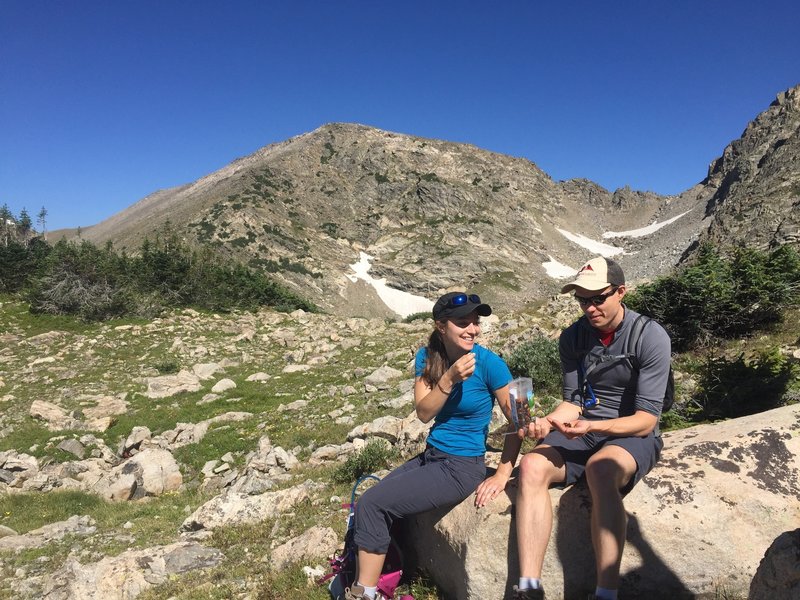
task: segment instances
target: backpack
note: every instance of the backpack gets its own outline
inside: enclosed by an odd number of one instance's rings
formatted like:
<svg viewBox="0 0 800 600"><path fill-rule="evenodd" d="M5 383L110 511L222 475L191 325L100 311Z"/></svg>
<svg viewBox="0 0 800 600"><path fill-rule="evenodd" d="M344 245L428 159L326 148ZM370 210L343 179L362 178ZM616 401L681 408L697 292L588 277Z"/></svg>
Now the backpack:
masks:
<svg viewBox="0 0 800 600"><path fill-rule="evenodd" d="M633 322L631 331L628 337L624 354L603 357L602 362L627 359L638 376L640 365L638 355L642 332L646 325L654 319L640 314ZM578 324L575 328L575 347L578 359L579 384L583 387L583 381L598 363L593 364L583 372L582 360L586 352L585 348L589 345L585 343L585 336L580 334L586 330ZM662 414L670 410L674 403L674 377L673 370L670 363L668 379L662 406ZM586 319L583 315L580 319Z"/></svg>
<svg viewBox="0 0 800 600"><path fill-rule="evenodd" d="M352 490L350 503L341 505L348 510L347 524L343 548L335 553L329 562L330 572L317 582L321 585L329 581L328 587L332 600L344 600L346 588L351 587L355 583L358 549L354 540L354 529L355 499L359 486L368 479L381 480L376 475L367 475L358 479ZM390 532L392 537L378 584L378 592L388 599L392 599L402 576L402 553L397 542L398 532L394 526ZM414 600L412 595L404 595L397 600Z"/></svg>

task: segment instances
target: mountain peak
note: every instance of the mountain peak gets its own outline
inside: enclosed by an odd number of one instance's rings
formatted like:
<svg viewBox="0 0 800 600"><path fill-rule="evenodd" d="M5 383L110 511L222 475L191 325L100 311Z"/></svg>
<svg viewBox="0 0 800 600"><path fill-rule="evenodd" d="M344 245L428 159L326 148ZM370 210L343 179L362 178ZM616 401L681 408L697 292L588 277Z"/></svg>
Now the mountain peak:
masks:
<svg viewBox="0 0 800 600"><path fill-rule="evenodd" d="M363 252L372 257L370 275L394 288L431 299L446 290L468 288L499 307L513 307L558 290L558 278L599 252L618 257L631 281L651 277L669 269L703 236L720 242L769 244L797 240L798 164L799 88L782 93L711 166L707 180L680 195L670 197L624 188L611 192L590 181L578 179L557 183L529 160L494 153L469 145L391 132L356 123L327 123L312 131L264 147L188 185L158 192L83 233L87 239L133 249L167 219L195 242L210 245L274 276L327 310L345 315L390 315L375 289L359 278L349 279Z"/></svg>

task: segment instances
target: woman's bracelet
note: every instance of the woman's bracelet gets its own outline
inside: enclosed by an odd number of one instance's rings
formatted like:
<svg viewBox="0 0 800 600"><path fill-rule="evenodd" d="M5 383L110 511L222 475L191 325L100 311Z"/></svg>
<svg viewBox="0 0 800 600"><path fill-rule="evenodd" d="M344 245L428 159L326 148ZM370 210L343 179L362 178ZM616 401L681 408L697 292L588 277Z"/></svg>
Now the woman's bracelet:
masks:
<svg viewBox="0 0 800 600"><path fill-rule="evenodd" d="M451 393L452 389L451 391L447 391L442 388L438 380L436 383L436 385L441 392L447 396Z"/></svg>

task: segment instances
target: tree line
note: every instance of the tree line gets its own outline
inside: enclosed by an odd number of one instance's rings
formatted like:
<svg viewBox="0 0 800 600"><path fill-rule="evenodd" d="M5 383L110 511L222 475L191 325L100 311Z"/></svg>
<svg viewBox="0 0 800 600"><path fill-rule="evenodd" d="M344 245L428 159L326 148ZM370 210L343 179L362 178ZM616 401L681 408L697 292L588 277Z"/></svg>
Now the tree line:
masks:
<svg viewBox="0 0 800 600"><path fill-rule="evenodd" d="M5 245L14 240L24 243L37 233L34 229L32 219L26 208L22 208L19 215L15 216L6 203L0 207L0 244ZM46 233L46 220L48 213L47 209L43 206L37 215L37 223L39 226L39 233L44 237Z"/></svg>
<svg viewBox="0 0 800 600"><path fill-rule="evenodd" d="M260 272L222 257L209 247L191 247L166 226L152 239L146 238L136 252L117 251L110 242L100 248L85 239L77 243L60 240L52 245L40 236L26 237L9 235L0 246L0 292L23 294L33 313L76 316L87 321L133 316L151 318L170 308L191 307L215 312L268 306L287 311L299 308L314 312L317 307Z"/></svg>

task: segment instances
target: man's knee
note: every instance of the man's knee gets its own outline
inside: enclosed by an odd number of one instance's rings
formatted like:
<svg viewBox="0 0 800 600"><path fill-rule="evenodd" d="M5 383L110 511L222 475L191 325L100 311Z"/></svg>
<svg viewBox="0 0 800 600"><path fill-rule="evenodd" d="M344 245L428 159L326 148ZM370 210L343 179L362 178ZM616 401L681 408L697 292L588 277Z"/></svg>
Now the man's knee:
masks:
<svg viewBox="0 0 800 600"><path fill-rule="evenodd" d="M552 478L553 465L548 458L536 452L532 452L523 456L519 466L519 479L522 486L534 486L549 485Z"/></svg>
<svg viewBox="0 0 800 600"><path fill-rule="evenodd" d="M619 489L623 487L633 475L635 471L635 460L631 466L625 462L620 462L617 457L609 456L596 456L589 460L586 466L585 473L587 483L591 489Z"/></svg>

